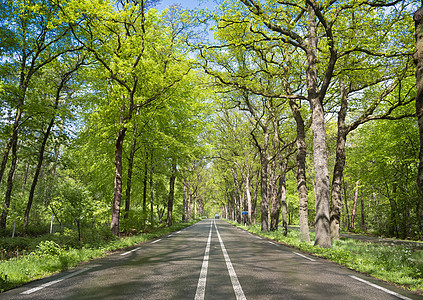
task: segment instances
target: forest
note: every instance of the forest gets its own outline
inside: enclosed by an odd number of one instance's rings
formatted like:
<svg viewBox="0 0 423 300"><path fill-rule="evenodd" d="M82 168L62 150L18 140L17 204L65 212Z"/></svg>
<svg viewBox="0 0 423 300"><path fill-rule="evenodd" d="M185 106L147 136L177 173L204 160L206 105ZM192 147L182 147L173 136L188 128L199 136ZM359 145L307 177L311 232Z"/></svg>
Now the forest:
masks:
<svg viewBox="0 0 423 300"><path fill-rule="evenodd" d="M328 249L342 231L359 232L404 239L423 240L423 15L420 1L376 0L312 0L296 1L256 0L220 1L214 10L185 10L176 4L163 11L155 9L158 0L68 0L2 0L0 12L0 144L1 148L0 187L0 236L32 236L71 230L81 235L86 229L101 228L116 236L141 232L215 214L245 225L259 224L262 232L274 231L281 227L286 235L289 225L299 225L301 241L310 242L310 230L316 230L314 244Z"/></svg>

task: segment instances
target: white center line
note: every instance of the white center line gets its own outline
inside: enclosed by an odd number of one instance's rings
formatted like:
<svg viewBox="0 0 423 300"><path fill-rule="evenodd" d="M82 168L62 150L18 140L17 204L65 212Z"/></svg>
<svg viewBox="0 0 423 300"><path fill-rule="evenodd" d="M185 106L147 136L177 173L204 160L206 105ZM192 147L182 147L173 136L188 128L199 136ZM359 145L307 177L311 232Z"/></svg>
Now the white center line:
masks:
<svg viewBox="0 0 423 300"><path fill-rule="evenodd" d="M154 244L158 242L162 240L160 239L157 240L151 243Z"/></svg>
<svg viewBox="0 0 423 300"><path fill-rule="evenodd" d="M411 300L411 299L407 297L397 293L389 290L378 285L377 285L365 280L352 275L350 275L350 277L356 280L364 283L377 289L381 290L398 298L405 300Z"/></svg>
<svg viewBox="0 0 423 300"><path fill-rule="evenodd" d="M26 295L28 295L40 290L46 287L48 287L55 284L80 274L92 268L84 268L84 269L74 272L54 281L48 282L37 287L33 288L21 293L21 294Z"/></svg>
<svg viewBox="0 0 423 300"><path fill-rule="evenodd" d="M205 290L207 274L209 257L210 246L211 240L212 230L212 226L210 226L210 229L206 247L201 270L199 279L195 296L195 300L203 300L205 295Z"/></svg>
<svg viewBox="0 0 423 300"><path fill-rule="evenodd" d="M141 249L141 247L137 247L139 248L136 248L132 250L128 251L119 255L124 256L131 253L136 251L140 249Z"/></svg>
<svg viewBox="0 0 423 300"><path fill-rule="evenodd" d="M218 237L221 247L225 260L230 277L237 300L246 300L246 298L243 291L238 279L235 271L226 250L222 239L217 228L216 223L214 223Z"/></svg>
<svg viewBox="0 0 423 300"><path fill-rule="evenodd" d="M295 252L292 252L295 254L308 260L313 261L317 261L313 259L299 253Z"/></svg>

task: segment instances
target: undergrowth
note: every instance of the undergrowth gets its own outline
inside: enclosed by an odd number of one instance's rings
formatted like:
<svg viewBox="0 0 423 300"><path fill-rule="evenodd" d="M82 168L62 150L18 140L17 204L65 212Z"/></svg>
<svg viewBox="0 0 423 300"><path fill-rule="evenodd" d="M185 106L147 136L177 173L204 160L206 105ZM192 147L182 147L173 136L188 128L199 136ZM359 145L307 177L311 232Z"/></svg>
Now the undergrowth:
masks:
<svg viewBox="0 0 423 300"><path fill-rule="evenodd" d="M366 242L348 238L341 238L341 240L333 242L332 248L328 249L313 245L313 241L309 243L300 241L300 232L297 230L292 230L288 232L287 236L282 235L282 229L272 232L262 233L259 226L247 227L231 222L232 224L256 234L275 241L279 242L306 252L319 257L325 258L354 270L403 287L407 289L423 295L423 251L419 248L414 248L411 246L390 245L370 242ZM314 233L310 232L311 239L314 240Z"/></svg>
<svg viewBox="0 0 423 300"><path fill-rule="evenodd" d="M18 239L13 240L9 239L5 239L0 242L1 251L5 253L5 249L16 248L17 255L7 260L2 260L0 264L0 292L8 290L34 280L46 277L53 274L76 266L81 263L97 258L101 258L113 251L123 249L181 229L190 225L197 221L189 223L179 223L169 227L155 229L151 232L125 237L119 238L107 233L105 237L102 233L95 234L89 239L82 243L75 239L75 232L67 231L61 234L54 234L32 239L28 238Z"/></svg>

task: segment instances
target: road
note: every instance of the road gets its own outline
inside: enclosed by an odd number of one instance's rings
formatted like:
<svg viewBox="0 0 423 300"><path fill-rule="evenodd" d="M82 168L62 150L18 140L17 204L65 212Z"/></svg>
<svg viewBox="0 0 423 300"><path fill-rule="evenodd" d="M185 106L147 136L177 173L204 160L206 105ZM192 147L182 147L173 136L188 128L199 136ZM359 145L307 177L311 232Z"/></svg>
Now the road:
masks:
<svg viewBox="0 0 423 300"><path fill-rule="evenodd" d="M0 299L150 299L272 299L423 299L423 297L409 293L321 259L293 250L238 229L222 220L207 219L185 229L116 254L85 264L73 269L1 294Z"/></svg>

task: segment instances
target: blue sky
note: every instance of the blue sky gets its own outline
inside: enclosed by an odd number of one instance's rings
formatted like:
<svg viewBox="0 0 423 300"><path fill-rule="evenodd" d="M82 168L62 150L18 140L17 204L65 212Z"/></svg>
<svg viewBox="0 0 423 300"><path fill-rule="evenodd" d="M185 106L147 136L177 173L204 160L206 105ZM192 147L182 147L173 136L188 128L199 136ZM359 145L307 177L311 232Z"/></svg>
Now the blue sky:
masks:
<svg viewBox="0 0 423 300"><path fill-rule="evenodd" d="M164 9L174 4L176 4L180 5L184 8L187 9L191 9L199 7L202 8L206 8L213 9L215 5L214 1L212 0L162 0L159 5L155 6L159 11Z"/></svg>

